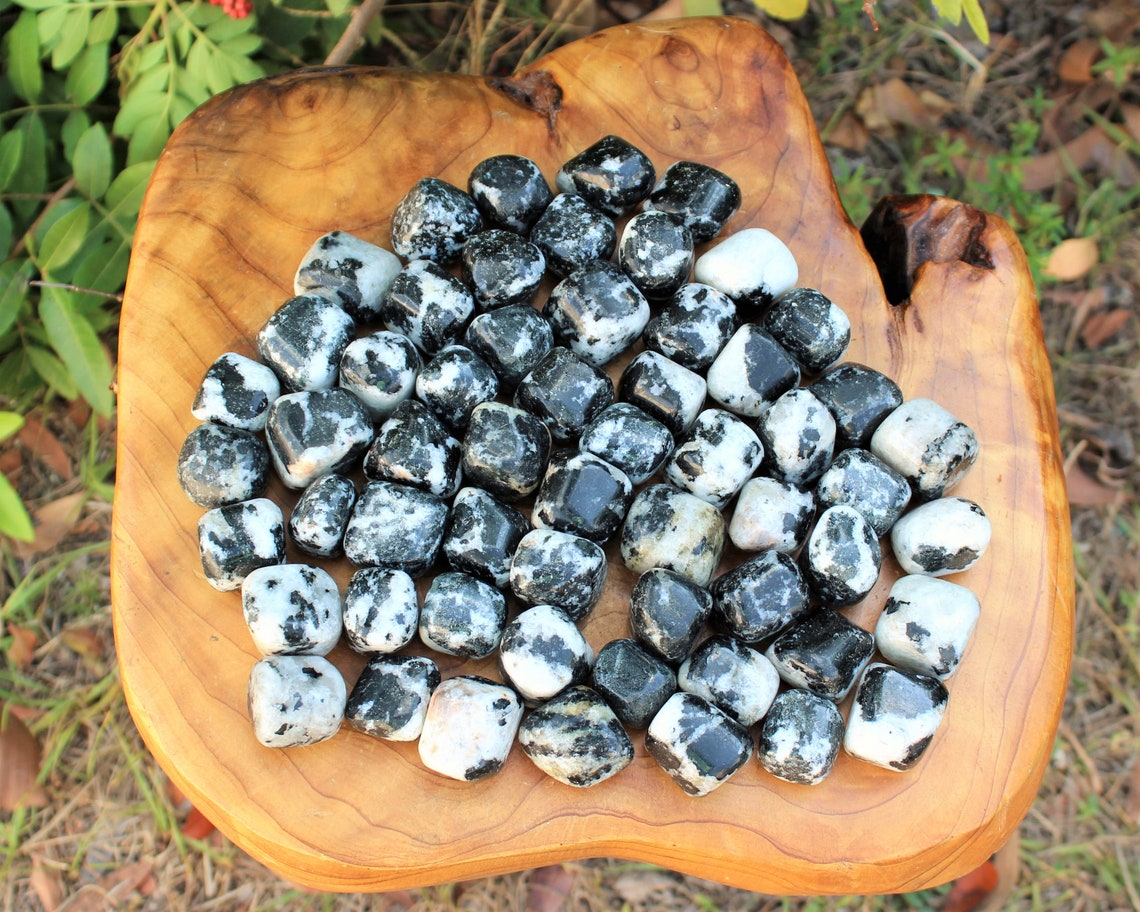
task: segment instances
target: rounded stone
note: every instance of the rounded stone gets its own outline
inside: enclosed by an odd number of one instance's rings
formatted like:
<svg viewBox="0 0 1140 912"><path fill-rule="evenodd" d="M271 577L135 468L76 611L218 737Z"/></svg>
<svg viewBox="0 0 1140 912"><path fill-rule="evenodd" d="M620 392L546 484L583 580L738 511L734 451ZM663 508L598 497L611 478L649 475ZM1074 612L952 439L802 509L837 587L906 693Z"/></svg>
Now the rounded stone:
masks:
<svg viewBox="0 0 1140 912"><path fill-rule="evenodd" d="M843 741L844 721L835 703L805 690L788 690L778 695L773 702L760 728L757 747L757 760L769 773L787 782L805 785L817 785L830 773Z"/></svg>
<svg viewBox="0 0 1140 912"><path fill-rule="evenodd" d="M717 635L703 642L692 655L682 663L677 673L678 686L684 691L702 697L726 713L747 729L757 723L767 712L778 691L780 678L771 661L762 654L731 637Z"/></svg>
<svg viewBox="0 0 1140 912"><path fill-rule="evenodd" d="M445 264L457 259L467 239L483 228L482 216L474 200L462 190L438 178L424 178L419 180L397 205L392 215L391 226L392 250L406 260L428 260Z"/></svg>
<svg viewBox="0 0 1140 912"><path fill-rule="evenodd" d="M483 310L489 310L513 304L530 305L545 275L545 257L535 245L512 231L493 229L472 236L464 246L462 254L463 275L474 296L477 306Z"/></svg>
<svg viewBox="0 0 1140 912"><path fill-rule="evenodd" d="M779 480L762 476L748 480L741 489L728 530L729 538L736 547L744 551L760 551L771 550L789 554L798 550L806 540L816 509L816 499L811 492Z"/></svg>
<svg viewBox="0 0 1140 912"><path fill-rule="evenodd" d="M490 493L480 488L464 487L454 498L442 547L446 561L453 570L468 573L501 588L508 586L511 559L521 539L532 527L527 518L516 509L495 499Z"/></svg>
<svg viewBox="0 0 1140 912"><path fill-rule="evenodd" d="M758 418L757 431L765 450L762 467L766 474L796 485L806 485L815 481L831 463L836 439L836 424L831 414L809 389L795 387L782 395Z"/></svg>
<svg viewBox="0 0 1140 912"><path fill-rule="evenodd" d="M891 588L883 611L874 630L875 643L885 659L897 667L946 680L957 668L968 645L980 613L980 602L969 589L951 582L922 575L906 575L898 579Z"/></svg>
<svg viewBox="0 0 1140 912"><path fill-rule="evenodd" d="M749 558L716 579L711 588L713 599L713 618L721 629L747 644L754 644L773 636L811 611L808 589L794 560L787 555L772 551L765 551Z"/></svg>
<svg viewBox="0 0 1140 912"><path fill-rule="evenodd" d="M844 311L819 291L802 287L792 289L778 299L763 317L762 325L799 363L805 374L819 374L841 358L849 345L851 333L851 323Z"/></svg>
<svg viewBox="0 0 1140 912"><path fill-rule="evenodd" d="M285 559L285 535L283 515L279 506L268 498L255 498L251 500L210 509L199 518L198 537L200 557L207 582L220 592L239 589L246 575L256 568L283 563Z"/></svg>
<svg viewBox="0 0 1140 912"><path fill-rule="evenodd" d="M674 436L682 435L692 427L705 402L706 392L706 380L698 374L653 351L642 351L629 363L620 376L618 386L618 399L636 406L665 425Z"/></svg>
<svg viewBox="0 0 1140 912"><path fill-rule="evenodd" d="M667 427L635 406L627 403L615 403L604 410L583 429L579 441L579 449L584 453L590 453L624 472L632 484L637 485L646 481L659 470L673 449L674 439Z"/></svg>
<svg viewBox="0 0 1140 912"><path fill-rule="evenodd" d="M428 492L387 481L377 480L366 484L358 499L346 529L343 552L351 562L359 566L377 566L403 570L413 577L424 574L436 560L443 535L448 511L446 503Z"/></svg>
<svg viewBox="0 0 1140 912"><path fill-rule="evenodd" d="M757 325L746 323L736 331L709 367L707 378L709 397L723 407L739 415L754 417L760 415L782 394L796 387L800 378L799 367L791 356L767 333Z"/></svg>
<svg viewBox="0 0 1140 912"><path fill-rule="evenodd" d="M238 353L228 352L217 358L207 370L194 399L191 412L198 420L254 432L264 430L270 405L281 394L280 382L273 370L266 365Z"/></svg>
<svg viewBox="0 0 1140 912"><path fill-rule="evenodd" d="M499 391L499 381L491 367L471 349L463 345L453 344L443 348L426 364L416 380L416 395L449 427L460 433L465 429L475 406L495 399Z"/></svg>
<svg viewBox="0 0 1140 912"><path fill-rule="evenodd" d="M475 308L474 298L464 283L437 263L422 259L412 261L396 276L381 307L381 315L389 330L403 334L425 353L432 355L462 336Z"/></svg>
<svg viewBox="0 0 1140 912"><path fill-rule="evenodd" d="M944 497L918 506L898 520L891 530L892 549L904 572L938 577L967 570L978 561L989 545L992 530L990 521L980 506L972 501L958 497Z"/></svg>
<svg viewBox="0 0 1140 912"><path fill-rule="evenodd" d="M461 466L462 451L460 443L423 403L411 399L401 404L380 427L363 460L363 472L371 480L385 480L417 488L439 497L450 498L458 489L462 479Z"/></svg>
<svg viewBox="0 0 1140 912"><path fill-rule="evenodd" d="M623 724L635 729L644 729L677 688L676 674L664 661L648 653L632 640L621 638L609 641L598 653L591 674L591 681L595 689L606 701Z"/></svg>
<svg viewBox="0 0 1140 912"><path fill-rule="evenodd" d="M633 745L615 713L597 693L585 686L575 686L565 690L531 712L520 726L517 738L525 754L543 772L562 783L579 788L591 787L616 775L632 762L634 755Z"/></svg>
<svg viewBox="0 0 1140 912"><path fill-rule="evenodd" d="M509 502L517 501L536 490L544 475L551 448L551 435L543 421L523 409L493 402L480 404L473 410L462 445L462 470L468 483L484 488L497 497Z"/></svg>
<svg viewBox="0 0 1140 912"><path fill-rule="evenodd" d="M257 662L251 670L247 694L248 710L256 739L265 747L286 748L310 745L329 739L338 732L342 724L347 697L347 687L341 674L331 662L320 656L285 656L266 657Z"/></svg>
<svg viewBox="0 0 1140 912"><path fill-rule="evenodd" d="M490 655L499 647L507 615L504 595L489 584L463 573L450 572L437 574L425 595L419 622L419 635L422 642L430 648L446 654L470 658L484 658Z"/></svg>
<svg viewBox="0 0 1140 912"><path fill-rule="evenodd" d="M245 621L257 649L263 655L327 655L339 641L342 630L342 606L337 584L324 569L300 564L282 564L257 568L246 576L242 584L242 604Z"/></svg>
<svg viewBox="0 0 1140 912"><path fill-rule="evenodd" d="M390 251L343 231L334 231L319 237L302 259L294 279L295 294L318 293L329 295L359 324L378 321L381 302L402 265L398 257Z"/></svg>
<svg viewBox="0 0 1140 912"><path fill-rule="evenodd" d="M575 622L584 620L593 609L601 595L607 574L606 554L598 544L569 533L545 529L535 529L525 535L519 543L512 558L509 578L512 592L525 603L531 605L545 604L560 608Z"/></svg>
<svg viewBox="0 0 1140 912"><path fill-rule="evenodd" d="M554 335L549 323L539 312L529 305L508 305L473 318L464 337L465 344L489 365L503 384L514 388L554 348Z"/></svg>
<svg viewBox="0 0 1140 912"><path fill-rule="evenodd" d="M679 289L688 278L693 264L693 240L687 228L672 216L664 212L646 211L633 216L626 224L618 245L618 262L622 270L646 297L654 300L667 298Z"/></svg>
<svg viewBox="0 0 1140 912"><path fill-rule="evenodd" d="M589 453L562 451L552 458L536 495L531 517L534 527L569 532L601 544L613 536L621 525L633 496L633 485L621 470Z"/></svg>
<svg viewBox="0 0 1140 912"><path fill-rule="evenodd" d="M341 472L353 468L372 440L374 431L371 419L362 402L346 389L335 388L326 390L304 391L281 395L270 408L266 431L266 437L272 461L279 477L287 487L297 490L305 488L319 476L328 472Z"/></svg>
<svg viewBox="0 0 1140 912"><path fill-rule="evenodd" d="M707 701L692 694L680 692L673 695L652 720L646 732L645 746L648 752L682 790L695 797L706 795L720 786L747 762L753 751L752 737L746 729Z"/></svg>
<svg viewBox="0 0 1140 912"><path fill-rule="evenodd" d="M938 679L900 670L884 664L872 663L864 672L857 687L844 738L844 750L853 757L890 770L903 771L913 767L929 747L941 723L948 701L948 691Z"/></svg>
<svg viewBox="0 0 1140 912"><path fill-rule="evenodd" d="M562 609L549 605L538 605L523 611L504 628L498 654L499 666L506 683L513 687L527 703L532 705L544 702L567 687L581 683L588 679L594 658L593 651L573 621Z"/></svg>
<svg viewBox="0 0 1140 912"><path fill-rule="evenodd" d="M930 399L912 399L904 402L882 420L871 439L870 448L882 461L908 479L918 496L927 500L940 497L960 483L975 463L979 450L977 437L973 430L940 405Z"/></svg>
<svg viewBox="0 0 1140 912"><path fill-rule="evenodd" d="M578 193L591 204L611 217L618 218L633 210L636 205L646 198L656 182L656 172L648 156L623 138L613 135L607 135L564 163L556 176L556 187L564 193Z"/></svg>
<svg viewBox="0 0 1140 912"><path fill-rule="evenodd" d="M526 235L553 198L553 193L537 165L531 160L520 155L502 154L484 159L473 168L469 177L468 190L488 224Z"/></svg>
<svg viewBox="0 0 1140 912"><path fill-rule="evenodd" d="M660 567L643 572L631 589L629 622L631 631L639 643L656 655L673 664L679 663L689 656L712 610L712 596L707 589L672 571Z"/></svg>
<svg viewBox="0 0 1140 912"><path fill-rule="evenodd" d="M264 493L269 480L270 453L262 438L249 431L205 422L193 429L183 442L177 462L178 480L183 491L196 505L208 509L253 499Z"/></svg>
<svg viewBox="0 0 1140 912"><path fill-rule="evenodd" d="M475 781L497 773L507 760L523 714L523 706L511 688L474 675L461 675L444 680L432 693L418 744L419 757L426 768L443 776L461 781Z"/></svg>
<svg viewBox="0 0 1140 912"><path fill-rule="evenodd" d="M722 240L697 259L694 271L695 281L715 287L734 300L745 312L754 313L765 307L773 300L793 288L798 278L798 267L794 256L784 243L768 230L760 228L745 228Z"/></svg>
<svg viewBox="0 0 1140 912"><path fill-rule="evenodd" d="M414 741L420 736L431 694L441 682L440 672L432 659L416 656L375 656L366 664L348 697L344 719L356 730L376 738L394 741Z"/></svg>
<svg viewBox="0 0 1140 912"><path fill-rule="evenodd" d="M897 384L883 373L861 364L846 362L834 366L812 383L810 389L832 414L836 423L837 449L856 447L865 449L869 447L872 435L886 416L903 402L902 394Z"/></svg>
<svg viewBox="0 0 1140 912"><path fill-rule="evenodd" d="M882 561L880 545L873 529L860 512L846 505L838 505L829 508L821 513L801 555L803 574L812 592L823 604L837 607L853 604L868 595L877 581Z"/></svg>
<svg viewBox="0 0 1140 912"><path fill-rule="evenodd" d="M290 514L289 529L291 539L298 548L308 554L320 557L334 557L340 555L346 526L356 500L356 489L354 483L346 476L334 473L328 473L317 478L305 488Z"/></svg>
<svg viewBox="0 0 1140 912"><path fill-rule="evenodd" d="M905 478L868 451L860 449L849 449L841 452L819 478L816 487L816 495L819 505L824 509L839 504L852 506L864 515L878 537L885 535L905 510L911 500L911 489Z"/></svg>
<svg viewBox="0 0 1140 912"><path fill-rule="evenodd" d="M875 646L874 637L833 609L823 607L799 621L776 638L765 653L784 682L793 687L807 690L838 703L845 699L874 652Z"/></svg>
<svg viewBox="0 0 1140 912"><path fill-rule="evenodd" d="M620 540L620 552L626 567L639 574L656 567L671 570L701 586L707 585L719 563L725 540L725 522L719 510L693 495L668 485L660 484L647 487L636 495L627 513Z"/></svg>
<svg viewBox="0 0 1140 912"><path fill-rule="evenodd" d="M698 372L707 370L721 350L739 327L740 321L736 306L731 299L711 286L698 283L688 283L679 288L657 314L650 319L642 336L647 348L657 352L685 367Z"/></svg>
<svg viewBox="0 0 1140 912"><path fill-rule="evenodd" d="M599 260L589 262L577 268L554 287L543 307L543 314L551 324L557 342L591 365L601 367L626 350L642 333L650 317L650 307L644 295L623 271L608 261Z"/></svg>
<svg viewBox="0 0 1140 912"><path fill-rule="evenodd" d="M680 442L666 463L664 473L669 482L722 510L761 465L764 449L757 435L741 419L722 409L709 409L700 413L688 433Z"/></svg>
<svg viewBox="0 0 1140 912"><path fill-rule="evenodd" d="M341 358L339 369L339 385L356 395L365 406L374 421L382 422L403 402L410 398L414 391L416 379L423 366L422 358L412 341L402 334L384 330L353 340L346 348Z"/></svg>
<svg viewBox="0 0 1140 912"><path fill-rule="evenodd" d="M306 390L328 390L337 382L340 360L354 333L354 320L339 305L320 295L306 294L290 298L275 311L258 332L255 342L259 355L276 373L284 390L291 392Z"/></svg>
<svg viewBox="0 0 1140 912"><path fill-rule="evenodd" d="M741 205L742 195L739 186L729 176L705 164L689 161L677 161L667 168L658 184L654 187L644 205L645 210L665 212L677 218L690 230L694 243L702 243L715 237Z"/></svg>
<svg viewBox="0 0 1140 912"><path fill-rule="evenodd" d="M585 426L615 401L615 394L612 382L602 370L584 360L565 347L555 346L520 383L515 393L514 404L543 420L555 440L564 441L577 440Z"/></svg>
<svg viewBox="0 0 1140 912"><path fill-rule="evenodd" d="M344 633L349 646L358 653L394 653L409 643L417 632L419 621L419 609L417 592L411 576L402 570L379 567L365 567L355 571L344 593Z"/></svg>
<svg viewBox="0 0 1140 912"><path fill-rule="evenodd" d="M549 270L559 276L567 276L579 267L596 260L608 260L613 254L617 239L615 226L611 218L575 193L559 193L547 206L531 228L529 240L542 251Z"/></svg>

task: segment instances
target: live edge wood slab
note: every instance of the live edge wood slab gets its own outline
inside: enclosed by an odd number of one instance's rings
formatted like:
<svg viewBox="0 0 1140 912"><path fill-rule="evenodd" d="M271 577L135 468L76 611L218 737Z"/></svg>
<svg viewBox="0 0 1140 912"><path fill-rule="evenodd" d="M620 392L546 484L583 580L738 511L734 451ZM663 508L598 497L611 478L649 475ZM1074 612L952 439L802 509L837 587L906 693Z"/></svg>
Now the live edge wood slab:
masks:
<svg viewBox="0 0 1140 912"><path fill-rule="evenodd" d="M749 889L784 894L906 891L945 882L977 866L1010 836L1035 796L1052 744L1067 681L1072 637L1073 570L1052 387L1030 275L1018 241L1003 220L956 202L928 197L885 199L860 235L841 207L811 115L787 59L765 32L740 20L713 18L610 29L560 49L507 81L367 69L304 71L240 87L208 103L177 130L158 163L140 218L121 321L118 474L113 535L113 601L118 654L129 707L150 751L197 807L237 844L291 880L330 890L378 891L479 877L576 858L612 856L651 862ZM177 486L175 464L182 441L195 424L189 407L207 366L227 349L252 355L255 332L288 296L299 259L319 234L339 228L388 247L390 212L416 179L433 174L463 187L472 166L488 155L512 151L532 157L551 181L559 164L607 133L620 134L647 152L660 172L673 161L692 158L720 168L740 184L745 202L726 232L762 225L787 242L800 264L800 284L817 287L843 306L855 326L849 356L895 377L907 397L932 397L977 430L983 455L957 493L981 503L994 525L993 545L976 568L953 578L976 592L984 608L970 649L953 679L945 723L919 766L907 773L887 772L841 755L830 777L817 787L789 786L752 763L707 798L690 799L655 765L635 732L636 759L624 773L591 790L572 789L542 775L516 747L500 775L467 785L424 771L414 745L383 743L347 729L318 746L276 752L257 745L246 715L246 677L257 658L235 593L218 594L204 581L196 546L197 509ZM625 632L631 574L612 558L606 592L584 630L595 648ZM848 615L870 629L898 570L889 560L878 588ZM331 655L351 686L364 662L342 646ZM437 655L445 676L466 670L495 675L493 662L459 664ZM296 497L277 485L269 493L289 509ZM343 587L352 568L328 563Z"/></svg>

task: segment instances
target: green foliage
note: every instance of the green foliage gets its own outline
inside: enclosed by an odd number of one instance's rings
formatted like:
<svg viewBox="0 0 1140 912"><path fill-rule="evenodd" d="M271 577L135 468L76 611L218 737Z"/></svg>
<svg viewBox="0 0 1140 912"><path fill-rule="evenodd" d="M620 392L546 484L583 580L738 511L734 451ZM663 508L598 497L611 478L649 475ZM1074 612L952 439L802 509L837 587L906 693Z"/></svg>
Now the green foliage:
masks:
<svg viewBox="0 0 1140 912"><path fill-rule="evenodd" d="M34 537L34 530L31 520L18 495L4 475L0 473L0 534L30 542ZM0 411L0 442L19 431L24 422L22 416L12 412Z"/></svg>

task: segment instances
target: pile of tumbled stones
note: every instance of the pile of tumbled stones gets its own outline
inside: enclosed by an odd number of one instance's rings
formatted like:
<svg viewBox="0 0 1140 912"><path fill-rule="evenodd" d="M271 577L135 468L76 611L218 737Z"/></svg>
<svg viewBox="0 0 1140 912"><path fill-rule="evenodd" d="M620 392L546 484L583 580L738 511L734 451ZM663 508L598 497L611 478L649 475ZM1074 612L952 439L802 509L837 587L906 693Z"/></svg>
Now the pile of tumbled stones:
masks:
<svg viewBox="0 0 1140 912"><path fill-rule="evenodd" d="M905 400L894 381L865 365L839 362L850 340L850 322L821 292L797 286L798 269L790 250L766 229L741 229L694 260L694 246L714 239L742 202L736 182L713 168L686 160L672 164L658 182L649 158L620 137L607 136L563 165L553 193L534 162L512 154L488 158L473 169L466 192L434 177L418 181L392 214L391 252L338 230L317 239L296 272L295 291L256 336L257 360L226 352L208 369L191 411L202 421L182 447L177 469L185 492L204 509L198 537L205 577L217 590L241 590L245 621L262 658L249 676L249 709L257 739L269 747L294 747L330 738L344 722L378 739L417 740L424 766L445 776L472 781L500 770L515 740L539 769L570 786L592 786L623 770L635 755L628 730L643 730L647 751L686 793L702 796L717 787L755 755L766 770L792 783L816 784L828 774L841 746L855 758L900 771L914 764L934 736L948 701L944 681L957 667L980 611L973 593L939 577L971 567L988 545L990 526L978 504L945 495L976 461L977 439L968 427L932 400ZM639 575L630 597L629 633L594 653L578 628L599 600L608 569L603 544L616 536L624 564ZM865 598L877 581L885 535L903 570L872 634L836 610ZM406 649L416 636L426 650L473 659L497 654L502 683L463 673L444 681L433 659ZM285 563L287 533L299 550L323 559L344 555L357 569L343 592L321 567ZM369 660L351 692L327 656L342 637ZM265 493L271 471L300 495L288 519ZM614 384L601 368L640 341L640 349ZM749 557L717 576L727 538ZM560 279L539 310L534 301L548 271ZM420 605L413 579L438 570ZM847 725L836 706L856 690Z"/></svg>

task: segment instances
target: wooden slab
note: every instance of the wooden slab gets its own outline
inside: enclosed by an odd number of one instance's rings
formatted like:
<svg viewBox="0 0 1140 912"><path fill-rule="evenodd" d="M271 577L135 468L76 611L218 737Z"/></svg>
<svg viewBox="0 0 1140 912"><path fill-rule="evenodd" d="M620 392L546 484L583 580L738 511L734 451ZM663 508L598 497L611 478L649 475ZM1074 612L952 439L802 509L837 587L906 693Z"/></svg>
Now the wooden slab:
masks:
<svg viewBox="0 0 1140 912"><path fill-rule="evenodd" d="M960 204L923 198L887 201L867 234L892 288L910 290L907 304L888 305L874 262L840 205L812 118L786 58L765 32L740 20L706 19L609 29L559 50L508 82L363 69L302 72L241 87L208 103L177 131L159 162L140 219L121 322L118 474L113 543L113 613L124 688L138 728L161 765L200 809L240 846L290 879L326 889L375 891L472 878L593 855L639 859L750 889L780 894L908 891L944 881L975 867L1009 836L1032 802L1050 752L1067 680L1072 634L1073 568L1052 388L1030 276L1020 247L1005 222ZM829 780L813 788L780 783L753 762L719 790L701 800L686 797L648 757L637 733L637 759L623 774L591 790L574 790L541 774L516 747L500 775L474 785L445 780L421 768L414 745L392 745L346 730L325 744L280 752L259 747L244 707L247 675L256 658L235 593L218 594L204 581L195 544L199 510L179 490L174 466L182 440L195 424L189 406L206 367L224 350L251 354L257 329L288 296L298 260L318 235L339 228L388 246L389 212L417 178L434 174L463 187L471 167L487 155L513 151L532 157L552 180L559 164L610 131L645 149L660 171L679 158L708 162L740 182L745 204L727 230L761 225L786 240L800 263L802 284L818 287L845 307L855 326L849 357L890 373L909 397L931 396L977 429L982 459L957 493L981 502L994 524L993 546L976 568L954 579L976 591L984 608L972 646L954 679L945 725L915 771L891 773L841 756ZM607 591L585 631L595 647L624 632L631 573L612 561ZM896 570L889 564L877 590L848 614L870 627ZM331 656L352 684L362 662L342 647ZM443 671L494 670L490 663L451 664ZM277 485L272 492L288 509L294 498ZM330 565L343 585L351 568Z"/></svg>

